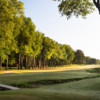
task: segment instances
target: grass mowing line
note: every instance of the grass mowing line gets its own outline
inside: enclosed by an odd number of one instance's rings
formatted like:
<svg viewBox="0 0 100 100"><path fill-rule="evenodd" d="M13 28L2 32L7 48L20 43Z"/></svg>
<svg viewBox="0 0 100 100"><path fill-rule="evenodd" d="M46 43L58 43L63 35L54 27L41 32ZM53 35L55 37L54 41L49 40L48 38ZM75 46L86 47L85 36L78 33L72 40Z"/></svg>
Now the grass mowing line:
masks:
<svg viewBox="0 0 100 100"><path fill-rule="evenodd" d="M73 82L82 80L87 79L97 78L100 77L100 75L96 75L98 76L87 77L79 78L66 79L62 79L50 80L41 80L33 82L25 82L18 84L12 84L12 86L14 86L22 88L36 88L41 86L50 85L59 84Z"/></svg>

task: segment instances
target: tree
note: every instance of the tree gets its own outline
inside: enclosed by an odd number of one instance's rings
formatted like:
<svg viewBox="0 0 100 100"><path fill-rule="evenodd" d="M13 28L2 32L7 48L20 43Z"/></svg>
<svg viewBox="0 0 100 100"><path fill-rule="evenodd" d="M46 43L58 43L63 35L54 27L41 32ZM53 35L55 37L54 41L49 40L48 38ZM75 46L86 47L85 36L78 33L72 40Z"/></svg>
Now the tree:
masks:
<svg viewBox="0 0 100 100"><path fill-rule="evenodd" d="M54 53L56 49L55 48L55 41L51 39L48 37L43 37L42 47L43 45L43 47L39 56L38 56L40 59L40 63L42 64L39 64L43 67L48 64L46 62L46 61L51 58Z"/></svg>
<svg viewBox="0 0 100 100"><path fill-rule="evenodd" d="M86 63L87 64L95 64L99 63L100 60L93 58L89 57L85 57Z"/></svg>
<svg viewBox="0 0 100 100"><path fill-rule="evenodd" d="M31 64L32 70L35 66L36 68L36 59L39 54L40 54L43 47L42 45L44 33L43 35L41 32L37 31L32 35L32 43L31 47L33 51L33 54L32 52L30 58L31 56Z"/></svg>
<svg viewBox="0 0 100 100"><path fill-rule="evenodd" d="M68 45L64 44L64 45L56 43L55 47L56 49L54 53L49 61L49 65L52 66L62 65L71 64L74 58L74 50Z"/></svg>
<svg viewBox="0 0 100 100"><path fill-rule="evenodd" d="M34 44L35 29L35 26L32 21L31 18L28 18L24 17L22 24L22 28L20 30L20 34L18 36L18 40L16 41L18 41L19 55L19 67L17 68L21 67L19 68L22 69L24 56L28 57L26 59L26 63L28 58L29 59L28 55L29 56L33 56L34 51L33 51L32 47ZM30 64L25 64L28 65Z"/></svg>
<svg viewBox="0 0 100 100"><path fill-rule="evenodd" d="M66 62L67 64L71 64L73 60L75 55L74 54L75 52L69 45L65 45L66 52L67 56L67 61Z"/></svg>
<svg viewBox="0 0 100 100"><path fill-rule="evenodd" d="M91 64L91 57L87 56L88 57L85 57L86 64Z"/></svg>
<svg viewBox="0 0 100 100"><path fill-rule="evenodd" d="M60 59L61 65L65 65L66 64L68 55L67 56L66 49L66 45L62 44L64 45L60 45L60 47L61 53L60 51L61 55L60 53Z"/></svg>
<svg viewBox="0 0 100 100"><path fill-rule="evenodd" d="M60 2L58 8L59 8L59 12L63 15L67 15L66 16L68 19L73 15L77 16L75 17L82 16L84 19L85 16L93 12L94 10L94 5L95 4L98 9L100 10L100 7L98 2L100 1L98 0L97 1L97 2L94 0L92 1L94 1L94 4L92 3L91 0L53 0L55 1L59 1Z"/></svg>
<svg viewBox="0 0 100 100"><path fill-rule="evenodd" d="M93 0L93 1L95 5L99 11L99 15L100 13L100 0L95 1L97 0Z"/></svg>
<svg viewBox="0 0 100 100"><path fill-rule="evenodd" d="M6 58L7 62L7 66L8 66L8 56L13 48L13 45L12 45L14 41L14 35L13 31L14 33L15 22L19 20L16 19L19 19L23 14L23 3L21 1L15 0L0 0L0 70L2 66L2 61L3 63ZM7 69L7 67L5 68Z"/></svg>
<svg viewBox="0 0 100 100"><path fill-rule="evenodd" d="M61 56L62 52L60 48L60 46L56 41L55 46L55 50L48 62L48 66L55 66L60 65L60 59L62 59L62 54Z"/></svg>
<svg viewBox="0 0 100 100"><path fill-rule="evenodd" d="M84 54L82 50L77 50L75 53L74 63L77 64L85 64L85 58Z"/></svg>

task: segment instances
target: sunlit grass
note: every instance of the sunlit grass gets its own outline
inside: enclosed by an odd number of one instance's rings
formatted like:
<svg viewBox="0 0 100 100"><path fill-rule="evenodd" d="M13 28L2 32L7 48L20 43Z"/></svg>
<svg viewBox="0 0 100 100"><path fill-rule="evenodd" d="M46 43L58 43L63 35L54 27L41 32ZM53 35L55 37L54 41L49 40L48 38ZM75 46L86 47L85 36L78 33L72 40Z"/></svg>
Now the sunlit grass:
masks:
<svg viewBox="0 0 100 100"><path fill-rule="evenodd" d="M22 71L21 70L19 74L19 72L17 73L11 73L1 74L0 77L0 83L7 84L21 83L26 82L34 81L43 80L49 80L64 79L68 79L77 78L90 77L97 76L97 73L91 73L85 70L68 70L70 71L66 70L68 71L65 70L61 71L62 70L58 71L51 72L53 71L44 72L44 70L40 72L37 70L37 72L34 72L34 69L33 71L29 72L31 71L28 72L28 71L25 73Z"/></svg>
<svg viewBox="0 0 100 100"><path fill-rule="evenodd" d="M49 68L45 67L44 69L37 69L31 70L33 69L29 70L12 70L4 71L6 70L0 71L0 74L9 73L26 73L39 72L52 72L63 71L76 70L85 69L94 68L98 68L96 67L100 68L100 65L70 65L68 66L64 66L60 67L62 66L58 67L47 67Z"/></svg>

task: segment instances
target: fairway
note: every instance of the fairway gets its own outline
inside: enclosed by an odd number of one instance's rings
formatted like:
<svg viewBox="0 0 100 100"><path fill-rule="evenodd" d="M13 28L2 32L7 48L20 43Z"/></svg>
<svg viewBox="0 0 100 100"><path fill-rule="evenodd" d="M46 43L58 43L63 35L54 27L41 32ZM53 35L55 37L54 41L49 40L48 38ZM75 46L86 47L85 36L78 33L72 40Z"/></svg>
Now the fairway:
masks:
<svg viewBox="0 0 100 100"><path fill-rule="evenodd" d="M98 10L100 12L100 0L84 0L25 0L0 0L0 100L100 100L100 45L99 47L100 39L99 21ZM94 14L87 16L93 12ZM97 7L97 13L95 12Z"/></svg>
<svg viewBox="0 0 100 100"><path fill-rule="evenodd" d="M18 90L0 91L0 100L23 100L21 99L28 100L45 100L43 99L50 100L100 100L100 73L96 70L99 70L99 68L95 69L89 69L84 68L84 69L73 70L53 71L58 69L52 69L52 70L50 73L49 71L45 72L39 72L15 73L11 73L1 74L0 77L0 83L10 85L15 85L20 87L20 89ZM28 85L30 81L32 83L41 82L38 84L34 84L30 87L29 87L25 84L28 83ZM69 80L71 81L68 81ZM34 85L36 86L33 86Z"/></svg>

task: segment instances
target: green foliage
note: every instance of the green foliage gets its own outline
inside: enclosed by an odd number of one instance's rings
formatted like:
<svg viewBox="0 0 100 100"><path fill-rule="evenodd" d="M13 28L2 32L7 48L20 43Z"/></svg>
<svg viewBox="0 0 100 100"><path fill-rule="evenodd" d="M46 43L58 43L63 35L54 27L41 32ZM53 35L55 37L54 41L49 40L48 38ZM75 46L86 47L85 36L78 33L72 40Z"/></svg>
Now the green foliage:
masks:
<svg viewBox="0 0 100 100"><path fill-rule="evenodd" d="M1 63L6 59L8 59L8 55L10 54L13 49L14 51L16 46L15 41L15 36L13 32L14 32L15 25L16 21L19 21L16 19L20 19L21 16L23 16L23 3L21 1L15 0L0 0L0 53L1 51L0 56L0 60L1 58L0 63ZM1 68L1 64L0 66Z"/></svg>
<svg viewBox="0 0 100 100"><path fill-rule="evenodd" d="M51 39L47 37L44 37L43 40L43 45L42 43L43 47L43 48L41 52L42 52L44 60L45 59L50 59L55 50L55 41L54 41Z"/></svg>
<svg viewBox="0 0 100 100"><path fill-rule="evenodd" d="M93 58L89 57L85 57L86 63L87 64L99 64L100 62L100 60Z"/></svg>
<svg viewBox="0 0 100 100"><path fill-rule="evenodd" d="M65 45L65 47L67 55L67 64L71 64L73 60L75 55L74 56L74 51L69 45Z"/></svg>
<svg viewBox="0 0 100 100"><path fill-rule="evenodd" d="M72 64L74 58L74 64L75 63L81 64L85 63L85 59L86 61L86 63L90 63L88 60L88 58L86 59L84 58L84 54L81 52L76 52L68 45L64 44L60 44L56 42L48 37L45 37L44 34L38 31L36 31L36 27L31 18L28 17L28 18L24 16L24 13L23 2L22 2L18 0L0 0L0 70L2 66L2 63L4 63L4 65L8 66L8 63L11 67L13 65L21 69L24 67L29 69L32 68L32 69L37 66L40 68L42 68L45 66L54 66L61 65ZM91 0L54 0L60 2L59 7L59 11L60 11L62 15L66 15L68 19L69 18L73 15L77 16L78 17L80 15L84 17L88 14L93 11L93 4L89 1ZM93 62L93 64L100 63L100 61L92 58L91 60L91 65Z"/></svg>
<svg viewBox="0 0 100 100"><path fill-rule="evenodd" d="M35 35L33 35L34 40L31 42L33 43L32 48L34 52L34 55L33 56L35 57L39 55L40 54L43 47L42 43L43 41L43 33L42 33L38 31L37 32L36 30Z"/></svg>
<svg viewBox="0 0 100 100"><path fill-rule="evenodd" d="M18 44L19 52L23 54L29 55L33 54L33 51L31 47L33 42L33 36L35 33L35 26L30 18L26 18L24 17L22 25L22 27L18 36Z"/></svg>
<svg viewBox="0 0 100 100"><path fill-rule="evenodd" d="M85 64L85 58L84 54L82 50L77 50L75 53L74 63L79 64Z"/></svg>
<svg viewBox="0 0 100 100"><path fill-rule="evenodd" d="M92 0L53 0L55 1L59 1L60 3L58 7L59 8L59 12L63 15L66 15L67 19L71 18L72 15L73 17L73 15L77 17L79 16L83 16L81 17L85 18L85 16L93 12L94 10L94 4L90 1Z"/></svg>

